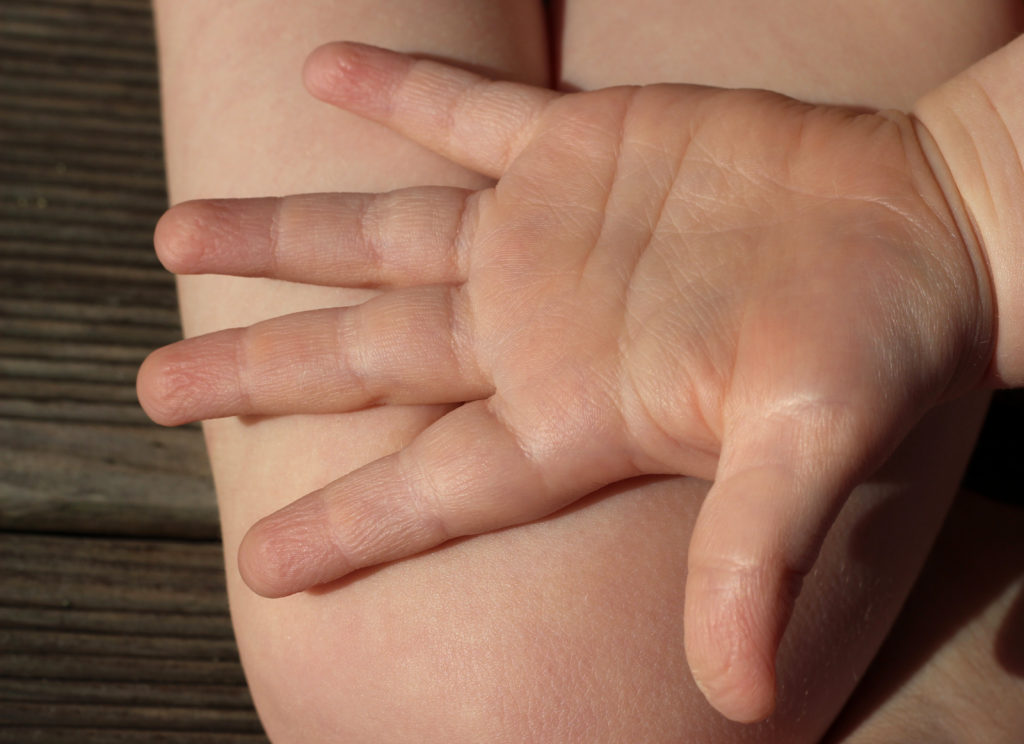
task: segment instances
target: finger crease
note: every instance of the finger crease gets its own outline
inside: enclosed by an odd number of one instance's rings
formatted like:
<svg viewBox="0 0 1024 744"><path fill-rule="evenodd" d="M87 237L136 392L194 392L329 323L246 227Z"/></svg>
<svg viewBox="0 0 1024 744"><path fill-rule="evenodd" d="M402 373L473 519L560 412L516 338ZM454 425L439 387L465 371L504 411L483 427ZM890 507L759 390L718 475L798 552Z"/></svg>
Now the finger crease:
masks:
<svg viewBox="0 0 1024 744"><path fill-rule="evenodd" d="M282 233L282 224L284 220L285 199L278 198L274 200L274 205L270 216L268 253L266 259L266 272L268 276L278 276L280 260Z"/></svg>
<svg viewBox="0 0 1024 744"><path fill-rule="evenodd" d="M461 148L455 144L456 138L461 139L456 131L456 126L461 112L468 102L477 92L484 82L475 80L467 86L462 86L446 106L442 113L443 121L443 131L445 132L446 148L449 152L456 152Z"/></svg>
<svg viewBox="0 0 1024 744"><path fill-rule="evenodd" d="M467 226L471 216L478 217L478 210L476 209L478 193L464 193L462 197L462 204L456 219L453 238L450 245L448 261L457 278L463 280L469 277L471 262L471 253L469 245L477 225Z"/></svg>
<svg viewBox="0 0 1024 744"><path fill-rule="evenodd" d="M356 240L362 252L364 264L368 266L374 282L381 283L384 271L384 259L381 249L382 238L381 223L378 213L378 201L391 195L376 196L365 196L360 199L356 217L357 225L357 235Z"/></svg>
<svg viewBox="0 0 1024 744"><path fill-rule="evenodd" d="M590 249L585 259L580 275L580 281L586 275L589 263L596 253L601 244L607 224L607 218L608 208L613 196L621 167L621 160L628 127L628 119L638 92L640 88L633 88L623 106L623 110L615 138L615 151L612 163L612 171L610 175L609 184L604 200L599 212L600 216L600 223Z"/></svg>
<svg viewBox="0 0 1024 744"><path fill-rule="evenodd" d="M402 480L406 483L408 498L407 503L413 512L415 522L426 530L435 544L441 543L458 536L452 533L449 526L443 516L443 498L438 484L431 476L428 469L424 468L415 458L404 456L406 449L399 453L399 464ZM409 476L410 462L415 473L415 477Z"/></svg>
<svg viewBox="0 0 1024 744"><path fill-rule="evenodd" d="M363 405L368 406L379 403L371 392L365 367L365 363L359 351L363 346L361 327L357 328L353 320L355 310L351 308L336 308L335 329L336 342L339 352L337 362L340 378L347 380L350 386L354 387L359 391Z"/></svg>
<svg viewBox="0 0 1024 744"><path fill-rule="evenodd" d="M472 319L462 317L471 315L464 295L459 287L451 287L445 294L445 301L447 306L444 310L446 316L444 320L449 341L448 349L459 378L475 385L484 377L474 350L476 346L474 336Z"/></svg>
<svg viewBox="0 0 1024 744"><path fill-rule="evenodd" d="M245 413L255 413L257 410L254 405L251 386L253 379L254 356L251 350L254 326L241 330L241 337L238 342L234 344L234 362L233 367L235 375L235 385L241 409Z"/></svg>
<svg viewBox="0 0 1024 744"><path fill-rule="evenodd" d="M533 448L528 446L526 437L520 434L516 427L511 424L507 417L502 414L495 403L497 396L492 396L486 400L486 409L501 429L503 429L513 441L538 484L535 490L538 494L549 494L557 492L548 481L545 474L546 469L543 465L541 460Z"/></svg>
<svg viewBox="0 0 1024 744"><path fill-rule="evenodd" d="M332 508L327 496L327 489L323 488L310 494L307 498L316 498L321 512L324 516L323 523L323 529L336 557L340 557L346 569L335 572L338 576L361 567L365 562L356 560L356 553L343 535L350 532L350 515L345 511L335 512ZM337 516L346 516L346 521L339 520Z"/></svg>

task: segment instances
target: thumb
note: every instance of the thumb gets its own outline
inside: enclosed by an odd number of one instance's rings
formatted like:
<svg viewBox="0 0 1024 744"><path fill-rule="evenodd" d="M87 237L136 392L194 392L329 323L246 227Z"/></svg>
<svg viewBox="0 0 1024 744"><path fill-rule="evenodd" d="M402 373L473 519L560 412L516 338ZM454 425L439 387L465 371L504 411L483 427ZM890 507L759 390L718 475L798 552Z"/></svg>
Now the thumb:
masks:
<svg viewBox="0 0 1024 744"><path fill-rule="evenodd" d="M732 721L751 722L766 719L775 706L775 657L805 575L811 570L825 536L868 460L866 447L855 445L863 440L847 413L802 405L795 410L744 421L725 437L716 480L699 512L690 543L684 617L684 639L689 665L697 683L712 706Z"/></svg>

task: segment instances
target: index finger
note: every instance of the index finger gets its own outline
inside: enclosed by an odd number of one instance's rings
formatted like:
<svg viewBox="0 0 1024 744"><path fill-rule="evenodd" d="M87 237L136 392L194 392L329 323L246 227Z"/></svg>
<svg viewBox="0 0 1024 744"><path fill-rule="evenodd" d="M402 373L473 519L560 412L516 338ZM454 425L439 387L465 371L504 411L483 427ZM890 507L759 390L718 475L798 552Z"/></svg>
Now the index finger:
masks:
<svg viewBox="0 0 1024 744"><path fill-rule="evenodd" d="M493 178L500 177L529 141L547 104L560 95L554 91L518 83L491 80L472 72L429 60L419 59L371 46L347 42L327 44L314 51L306 61L304 78L309 91L322 100L382 124L461 165Z"/></svg>

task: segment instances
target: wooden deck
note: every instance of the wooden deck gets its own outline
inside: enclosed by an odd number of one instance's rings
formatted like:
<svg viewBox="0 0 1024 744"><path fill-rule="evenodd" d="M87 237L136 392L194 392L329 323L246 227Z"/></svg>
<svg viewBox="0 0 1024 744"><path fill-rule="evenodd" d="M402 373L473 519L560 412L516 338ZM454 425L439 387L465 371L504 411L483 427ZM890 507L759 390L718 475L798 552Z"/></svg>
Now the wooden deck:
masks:
<svg viewBox="0 0 1024 744"><path fill-rule="evenodd" d="M151 231L165 204L155 57L148 0L0 0L0 742L90 743L179 742L265 742L244 684L227 615L214 497L198 428L163 430L149 423L135 402L135 368L149 350L179 337L173 281L154 260ZM1010 501L1024 496L1022 397L1017 393L997 407L971 477L973 487Z"/></svg>
<svg viewBox="0 0 1024 744"><path fill-rule="evenodd" d="M1 0L0 5L0 742L105 742L266 742L246 689L228 618L214 498L199 429L163 430L149 423L135 400L134 375L147 351L180 337L173 282L152 255L152 229L165 204L155 53L148 0Z"/></svg>

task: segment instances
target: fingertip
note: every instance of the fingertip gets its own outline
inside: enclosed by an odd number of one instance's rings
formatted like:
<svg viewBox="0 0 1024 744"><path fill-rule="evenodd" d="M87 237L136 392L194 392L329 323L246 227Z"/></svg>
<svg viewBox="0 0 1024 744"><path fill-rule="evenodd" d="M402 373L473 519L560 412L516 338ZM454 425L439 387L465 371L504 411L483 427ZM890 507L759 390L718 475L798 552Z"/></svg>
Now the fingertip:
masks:
<svg viewBox="0 0 1024 744"><path fill-rule="evenodd" d="M268 598L280 598L297 593L348 574L348 567L338 564L336 552L326 531L318 496L314 493L257 522L245 535L238 549L238 570L243 580L255 593Z"/></svg>
<svg viewBox="0 0 1024 744"><path fill-rule="evenodd" d="M237 561L239 573L247 586L258 595L268 598L280 598L301 591L302 587L293 589L294 582L291 578L295 570L287 559L287 555L282 553L272 536L272 530L268 531L263 520L252 527L243 538L238 550Z"/></svg>
<svg viewBox="0 0 1024 744"><path fill-rule="evenodd" d="M196 421L249 412L243 404L245 398L238 393L237 376L231 373L234 363L239 329L230 329L203 337L180 341L153 351L143 362L137 375L136 388L139 401L145 412L157 423L167 426L175 426Z"/></svg>
<svg viewBox="0 0 1024 744"><path fill-rule="evenodd" d="M197 273L201 268L204 251L204 225L208 220L208 211L203 202L193 201L181 203L170 208L159 219L154 230L154 245L158 259L165 268L175 274Z"/></svg>
<svg viewBox="0 0 1024 744"><path fill-rule="evenodd" d="M307 91L319 99L323 100L331 89L335 74L334 69L343 42L332 42L318 47L306 57L302 70L302 79Z"/></svg>
<svg viewBox="0 0 1024 744"><path fill-rule="evenodd" d="M316 49L307 57L303 69L303 80L307 89L314 97L334 105L366 113L384 108L380 104L390 91L394 75L401 69L404 56L378 47L352 42L332 42Z"/></svg>
<svg viewBox="0 0 1024 744"><path fill-rule="evenodd" d="M150 353L140 366L136 380L136 391L138 400L145 413L156 423L163 426L177 426L187 423L195 419L187 415L188 401L193 395L193 378L171 359L173 353L166 347Z"/></svg>
<svg viewBox="0 0 1024 744"><path fill-rule="evenodd" d="M348 81L352 63L348 50L349 45L343 42L333 42L317 48L306 58L303 68L302 77L307 91L320 100L334 102L344 90Z"/></svg>
<svg viewBox="0 0 1024 744"><path fill-rule="evenodd" d="M770 716L775 706L776 690L775 659L780 640L792 608L779 593L779 588L763 571L730 568L720 570L703 567L688 572L684 620L684 641L688 660L695 682L712 707L731 720L744 723L759 722Z"/></svg>
<svg viewBox="0 0 1024 744"><path fill-rule="evenodd" d="M774 671L769 667L757 664L739 663L723 673L718 673L693 670L694 681L710 705L727 719L740 723L751 724L763 722L771 716L774 711L776 700Z"/></svg>

